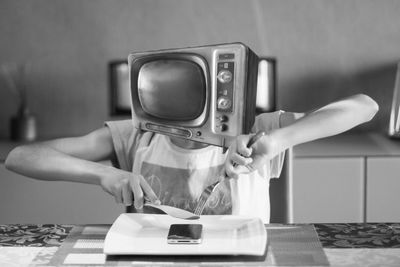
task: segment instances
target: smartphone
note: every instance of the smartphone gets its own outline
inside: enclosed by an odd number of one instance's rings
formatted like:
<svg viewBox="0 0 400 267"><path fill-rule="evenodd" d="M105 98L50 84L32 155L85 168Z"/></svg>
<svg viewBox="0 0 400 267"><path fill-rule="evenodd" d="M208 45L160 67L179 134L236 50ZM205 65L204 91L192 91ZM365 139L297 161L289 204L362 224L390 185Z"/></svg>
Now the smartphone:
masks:
<svg viewBox="0 0 400 267"><path fill-rule="evenodd" d="M167 240L168 244L200 244L202 239L202 230L203 226L200 224L171 224L169 230Z"/></svg>

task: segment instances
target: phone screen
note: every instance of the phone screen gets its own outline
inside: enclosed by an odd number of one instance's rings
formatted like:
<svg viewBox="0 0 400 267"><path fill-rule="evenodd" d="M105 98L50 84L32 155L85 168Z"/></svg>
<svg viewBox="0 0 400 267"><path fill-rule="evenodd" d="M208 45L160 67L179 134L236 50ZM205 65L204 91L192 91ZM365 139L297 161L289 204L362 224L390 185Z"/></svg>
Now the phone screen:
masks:
<svg viewBox="0 0 400 267"><path fill-rule="evenodd" d="M199 244L201 243L202 235L202 225L200 224L172 224L170 227L167 240L169 244Z"/></svg>

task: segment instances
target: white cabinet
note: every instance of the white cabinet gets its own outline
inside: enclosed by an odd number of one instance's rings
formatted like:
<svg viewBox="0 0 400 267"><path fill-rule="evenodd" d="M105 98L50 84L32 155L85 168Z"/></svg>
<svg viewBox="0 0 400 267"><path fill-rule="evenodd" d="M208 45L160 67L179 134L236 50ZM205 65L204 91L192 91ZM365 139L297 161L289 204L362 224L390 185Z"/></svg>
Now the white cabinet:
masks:
<svg viewBox="0 0 400 267"><path fill-rule="evenodd" d="M400 157L372 157L367 160L367 206L367 222L400 222Z"/></svg>
<svg viewBox="0 0 400 267"><path fill-rule="evenodd" d="M364 199L364 158L360 157L316 158L309 157L307 158L295 158L293 165L293 218L295 223L317 223L322 222L326 223L345 222L363 222L364 207L363 203Z"/></svg>
<svg viewBox="0 0 400 267"><path fill-rule="evenodd" d="M7 170L2 162L0 165L0 224L15 223L50 223L79 224L112 223L120 213L124 212L124 207L115 203L114 198L103 191L99 186L75 183L63 182L51 182L34 180L14 173Z"/></svg>

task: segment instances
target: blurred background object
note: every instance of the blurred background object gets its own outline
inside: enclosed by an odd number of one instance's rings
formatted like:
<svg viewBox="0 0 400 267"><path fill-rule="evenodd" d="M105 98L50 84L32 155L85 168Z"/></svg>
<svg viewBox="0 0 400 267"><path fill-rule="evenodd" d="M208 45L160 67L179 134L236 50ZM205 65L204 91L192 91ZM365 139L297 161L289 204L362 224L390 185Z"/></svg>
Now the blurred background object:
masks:
<svg viewBox="0 0 400 267"><path fill-rule="evenodd" d="M398 63L397 68L393 93L393 97L390 116L389 131L389 136L393 137L394 138L400 138L400 63Z"/></svg>
<svg viewBox="0 0 400 267"><path fill-rule="evenodd" d="M31 65L27 63L18 64L16 63L9 63L1 66L1 71L2 77L6 82L5 88L6 86L14 96L16 104L17 110L16 114L11 117L9 125L10 125L10 136L11 140L25 142L35 141L37 136L36 123L36 119L29 109L28 100L28 76L31 69Z"/></svg>
<svg viewBox="0 0 400 267"><path fill-rule="evenodd" d="M109 95L110 99L110 116L125 115L131 115L131 97L129 79L129 71L128 64L127 60L115 60L109 63L109 87L110 91Z"/></svg>
<svg viewBox="0 0 400 267"><path fill-rule="evenodd" d="M271 112L276 110L276 98L277 94L276 89L276 59L271 57L260 57L258 73L257 91L256 104L257 113Z"/></svg>

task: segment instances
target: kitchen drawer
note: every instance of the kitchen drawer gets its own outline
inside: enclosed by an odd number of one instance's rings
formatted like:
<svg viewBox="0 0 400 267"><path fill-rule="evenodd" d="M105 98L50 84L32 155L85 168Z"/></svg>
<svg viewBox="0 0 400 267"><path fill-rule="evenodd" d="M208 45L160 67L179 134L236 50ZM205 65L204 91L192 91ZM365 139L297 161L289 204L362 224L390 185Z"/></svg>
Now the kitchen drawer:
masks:
<svg viewBox="0 0 400 267"><path fill-rule="evenodd" d="M400 222L400 210L399 206L400 200L400 157L380 157L374 158L368 158L367 177L367 222Z"/></svg>
<svg viewBox="0 0 400 267"><path fill-rule="evenodd" d="M294 160L293 179L293 217L295 223L344 222L362 222L364 209L364 159L360 157L350 158L298 158Z"/></svg>

